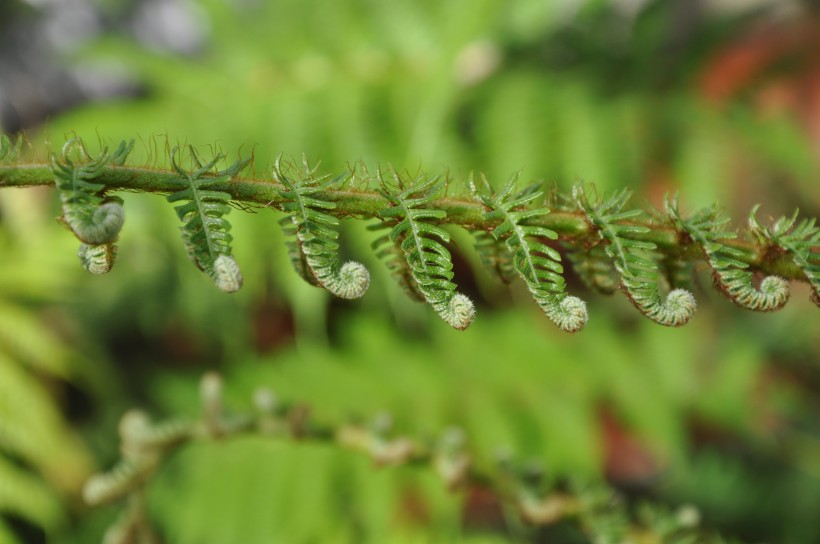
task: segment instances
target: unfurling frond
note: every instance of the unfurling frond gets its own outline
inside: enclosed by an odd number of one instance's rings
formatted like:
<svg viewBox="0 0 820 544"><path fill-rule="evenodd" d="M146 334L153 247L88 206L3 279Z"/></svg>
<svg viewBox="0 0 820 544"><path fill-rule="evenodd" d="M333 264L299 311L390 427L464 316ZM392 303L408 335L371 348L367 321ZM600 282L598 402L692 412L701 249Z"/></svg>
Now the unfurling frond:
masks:
<svg viewBox="0 0 820 544"><path fill-rule="evenodd" d="M757 219L756 215L759 205L753 208L749 217L749 226L756 238L762 243L767 243L789 253L795 262L802 270L812 289L811 300L820 308L820 226L816 226L815 218L805 219L796 224L798 213L797 209L791 217L781 217L769 228L763 227Z"/></svg>
<svg viewBox="0 0 820 544"><path fill-rule="evenodd" d="M507 249L512 256L512 266L523 279L536 301L550 319L564 331L573 332L581 330L589 320L585 302L566 294L560 255L556 250L544 243L543 239L557 239L557 233L545 227L527 224L529 220L549 214L548 208L528 208L529 204L543 195L535 184L514 195L516 177L512 177L499 192L493 192L485 179L481 190L473 187L477 197L489 210L483 217L488 220L502 220L491 233L497 241L504 241Z"/></svg>
<svg viewBox="0 0 820 544"><path fill-rule="evenodd" d="M124 222L124 213L121 199L105 198L103 194L105 185L94 181L110 163L118 164L125 159L133 146L133 140L129 143L121 142L116 151L109 154L105 148L96 159L90 156L78 138L72 138L64 144L59 161L55 156L51 156L51 164L56 186L60 194L63 211L63 221L74 233L80 241L90 245L111 243L115 241ZM76 151L82 163L77 165L70 155Z"/></svg>
<svg viewBox="0 0 820 544"><path fill-rule="evenodd" d="M224 216L230 212L229 202L231 198L229 193L209 189L215 185L227 182L247 164L248 160L240 160L223 171L212 171L215 165L223 156L219 155L203 167L192 147L189 148L191 160L196 164L196 169L190 172L183 170L177 162L177 147L171 153L172 165L179 177L172 180L172 184L179 187L178 191L167 196L167 202L188 201L175 208L177 215L184 225L180 228L188 254L192 261L213 280L217 287L225 292L236 292L242 285L242 275L231 253L231 225Z"/></svg>
<svg viewBox="0 0 820 544"><path fill-rule="evenodd" d="M51 166L57 188L61 196L63 215L62 220L82 243L77 253L83 267L92 274L103 274L109 272L114 265L116 254L116 242L125 218L122 198L104 196L104 184L95 181L106 165L121 165L133 147L133 140L129 143L122 141L115 152L109 154L105 148L96 159L92 158L85 149L81 140L74 138L66 142L62 150L61 159L51 156ZM75 150L83 164L76 164L70 156Z"/></svg>
<svg viewBox="0 0 820 544"><path fill-rule="evenodd" d="M673 289L663 301L657 287L658 274L653 251L657 248L654 243L635 239L635 236L650 232L648 227L623 222L632 219L643 213L639 210L623 211L630 197L630 192L624 189L600 201L596 198L591 200L587 195L583 185L579 184L573 188L573 197L579 209L585 213L589 221L596 227L599 237L606 242L605 252L612 259L614 267L620 276L621 285L631 302L645 315L657 323L668 326L680 326L688 322L693 316L696 309L696 302L693 295L685 289Z"/></svg>
<svg viewBox="0 0 820 544"><path fill-rule="evenodd" d="M404 284L406 289L416 289L443 319L454 328L461 330L466 329L473 321L475 314L474 305L468 297L455 291L456 285L450 281L453 276L451 255L442 242L449 242L450 236L445 230L429 222L430 218L437 221L446 217L446 211L424 208L432 199L438 188L437 177L413 183L407 190L400 187L391 187L383 180L380 192L393 206L378 214L393 226L389 234L390 241L401 249L413 282ZM390 256L389 252L383 251L382 256Z"/></svg>
<svg viewBox="0 0 820 544"><path fill-rule="evenodd" d="M285 187L279 193L285 201L281 208L290 214L279 222L285 233L291 240L287 242L291 261L298 274L311 284L322 287L342 299L354 299L363 296L370 283L370 272L360 263L352 261L341 264L338 258L338 219L321 210L332 210L337 206L332 202L322 199L320 193L329 188L336 181L328 176L315 177L315 170L303 160L304 171L292 175L284 171L280 156L274 164L274 179Z"/></svg>
<svg viewBox="0 0 820 544"><path fill-rule="evenodd" d="M756 311L774 311L783 307L789 298L789 286L786 280L778 276L769 276L763 279L758 290L752 284L752 273L747 270L748 264L737 259L742 255L738 250L717 241L737 238L737 233L723 229L729 221L715 205L705 208L685 219L679 212L677 197L666 200L667 213L678 231L687 235L700 247L713 272L714 283L722 293L739 306Z"/></svg>

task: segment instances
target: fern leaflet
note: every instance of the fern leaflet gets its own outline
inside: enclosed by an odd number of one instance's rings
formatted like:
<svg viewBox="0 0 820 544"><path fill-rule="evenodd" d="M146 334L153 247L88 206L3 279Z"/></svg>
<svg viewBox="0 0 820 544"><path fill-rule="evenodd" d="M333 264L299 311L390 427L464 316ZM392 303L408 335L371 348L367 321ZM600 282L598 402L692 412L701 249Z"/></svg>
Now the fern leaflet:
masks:
<svg viewBox="0 0 820 544"><path fill-rule="evenodd" d="M517 272L514 267L513 256L506 244L502 241L497 240L494 236L487 232L483 231L478 231L474 234L475 240L475 247L484 266L501 282L508 285L516 278Z"/></svg>
<svg viewBox="0 0 820 544"><path fill-rule="evenodd" d="M324 288L336 296L345 299L354 299L363 296L370 284L370 273L361 263L353 261L340 264L337 254L339 246L337 239L339 235L336 229L339 223L338 219L322 211L336 208L336 204L319 198L318 193L327 189L336 181L329 176L315 177L315 170L303 159L304 173L293 179L282 170L281 156L276 160L273 177L285 187L278 192L285 200L281 209L291 214L280 221L283 230L293 241L287 243L291 261L298 274L310 283Z"/></svg>
<svg viewBox="0 0 820 544"><path fill-rule="evenodd" d="M630 191L624 189L601 201L590 201L582 185L578 184L573 189L573 197L577 205L586 215L588 219L597 229L599 237L608 243L604 251L612 259L616 271L620 274L622 287L630 300L642 313L657 323L668 326L680 326L686 323L693 317L696 307L696 301L691 293L683 289L673 289L662 301L657 286L658 272L654 260L646 254L657 248L654 243L634 239L629 236L644 234L649 231L648 227L620 222L631 219L641 214L640 210L622 211L630 198Z"/></svg>
<svg viewBox="0 0 820 544"><path fill-rule="evenodd" d="M508 250L513 256L512 266L524 280L533 297L549 318L562 329L568 332L580 331L588 320L586 304L578 298L566 295L560 254L556 250L543 243L542 238L557 239L557 232L542 226L527 225L527 220L549 214L549 208L527 208L528 204L543 195L536 183L513 196L516 179L515 175L496 193L492 192L485 178L483 190L479 190L472 184L476 196L491 210L483 215L488 220L502 220L491 233L499 241L504 240Z"/></svg>
<svg viewBox="0 0 820 544"><path fill-rule="evenodd" d="M215 165L223 157L219 155L203 166L192 147L190 147L190 156L197 168L190 173L181 168L176 159L178 148L174 148L171 153L172 166L180 177L170 181L181 189L167 196L167 202L188 201L175 208L178 217L184 224L180 228L185 246L192 261L213 280L217 287L225 292L234 292L241 288L243 280L239 268L231 254L231 224L223 217L230 212L229 202L231 197L229 193L207 189L215 185L227 182L247 164L249 160L240 160L224 170L209 174Z"/></svg>
<svg viewBox="0 0 820 544"><path fill-rule="evenodd" d="M811 300L820 307L820 254L817 250L820 245L820 227L815 225L816 219L804 219L796 225L798 210L790 217L782 217L773 223L772 228L765 228L758 222L756 215L759 205L753 208L749 217L749 225L753 233L761 243L768 242L791 254L795 262L803 271L810 284L812 291Z"/></svg>
<svg viewBox="0 0 820 544"><path fill-rule="evenodd" d="M406 237L406 233L399 234L395 242L391 239L389 232L380 236L371 243L371 248L375 251L375 255L384 261L392 276L408 297L419 302L426 302L425 297L414 277L411 269L404 255L402 245ZM383 223L369 225L367 230L376 231L386 228ZM387 228L392 228L389 224Z"/></svg>
<svg viewBox="0 0 820 544"><path fill-rule="evenodd" d="M620 280L612 261L606 253L602 244L598 243L588 250L580 249L568 252L567 257L575 272L586 286L603 294L610 295L619 290Z"/></svg>
<svg viewBox="0 0 820 544"><path fill-rule="evenodd" d="M752 273L746 270L750 265L739 260L740 252L736 249L722 244L717 240L737 238L737 233L722 229L730 219L724 216L716 206L704 208L687 219L683 218L678 209L678 199L675 197L666 201L666 210L679 232L687 234L700 247L713 271L713 280L717 288L727 297L741 307L759 311L774 311L783 307L789 299L789 286L786 280L778 276L769 276L763 279L758 290L752 284Z"/></svg>
<svg viewBox="0 0 820 544"><path fill-rule="evenodd" d="M424 298L447 323L459 330L467 329L475 317L474 305L468 297L455 291L456 285L450 281L453 276L451 255L441 242L449 242L450 236L445 230L427 221L444 219L446 211L425 208L439 187L438 178L431 178L425 181L413 183L411 187L402 191L401 187L391 188L383 180L380 192L393 206L378 213L381 217L395 222L389 234L390 240L401 248L415 284Z"/></svg>

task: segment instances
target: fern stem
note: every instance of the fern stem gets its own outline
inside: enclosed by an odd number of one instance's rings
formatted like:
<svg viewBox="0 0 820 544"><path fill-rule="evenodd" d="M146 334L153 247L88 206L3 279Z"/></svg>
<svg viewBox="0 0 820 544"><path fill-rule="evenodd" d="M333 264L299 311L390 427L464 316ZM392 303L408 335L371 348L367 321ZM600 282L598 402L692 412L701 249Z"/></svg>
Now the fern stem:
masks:
<svg viewBox="0 0 820 544"><path fill-rule="evenodd" d="M692 525L678 521L672 512L660 512L657 520L632 519L625 502L604 483L570 481L564 490L555 487L553 478L546 478L542 469L501 455L494 464L477 464L467 449L466 438L458 429L448 429L436 440L423 440L393 434L389 416L378 417L370 424L323 424L312 419L308 408L303 404L278 402L274 394L266 389L258 390L254 396L255 411L228 416L223 405L223 385L220 376L209 372L203 377L200 389L202 413L198 421L171 420L165 423L153 423L146 414L136 411L127 412L120 425L122 460L108 472L93 476L86 485L83 496L89 505L96 506L125 498L129 499L128 510L136 505L140 529L150 533L143 504L146 488L161 466L177 450L195 441L224 440L245 436L255 436L304 442L351 450L369 456L377 467L410 466L431 469L450 491L472 486L489 489L500 497L513 513L532 525L547 525L563 519L575 520L581 530L597 542L626 541L639 532L653 542L672 541L667 538L675 535L703 542L721 542L718 538ZM122 518L109 530L116 531L123 522ZM612 522L617 522L618 535L612 533Z"/></svg>
<svg viewBox="0 0 820 544"><path fill-rule="evenodd" d="M108 165L103 167L95 181L110 190L128 190L148 193L169 194L179 189L172 181L179 177L175 172L141 167ZM749 265L752 270L777 275L790 280L807 281L803 271L788 254L772 255L753 242L738 239L734 240L721 240L721 244L737 250L737 259ZM374 218L391 206L378 191L339 189L317 193L317 197L336 204L336 208L327 212L339 218ZM447 212L445 217L432 223L457 225L471 231L490 231L500 224L500 219L484 219L485 207L466 196L462 198L447 197L432 199L427 207ZM637 220L622 223L649 227L648 232L629 234L631 239L655 243L659 252L689 261L703 261L700 246L680 236L673 227ZM269 180L257 180L243 179L212 184L211 190L229 193L232 200L279 209L285 200L279 192L285 188L280 184ZM554 210L551 214L532 219L531 224L548 228L557 232L561 240L579 245L589 240L593 230L583 213ZM48 164L13 164L0 166L0 187L23 187L53 184L53 174Z"/></svg>

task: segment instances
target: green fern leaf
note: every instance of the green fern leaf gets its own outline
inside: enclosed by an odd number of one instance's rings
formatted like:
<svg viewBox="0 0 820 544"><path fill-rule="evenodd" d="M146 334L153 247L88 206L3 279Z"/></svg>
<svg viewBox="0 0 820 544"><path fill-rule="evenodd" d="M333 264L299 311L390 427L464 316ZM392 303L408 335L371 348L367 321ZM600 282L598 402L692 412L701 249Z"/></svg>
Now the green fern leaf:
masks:
<svg viewBox="0 0 820 544"><path fill-rule="evenodd" d="M585 303L579 299L566 295L560 254L541 240L545 238L555 240L558 236L556 232L541 226L528 225L527 220L544 216L550 212L548 208L526 208L530 203L544 194L538 188L540 184L535 184L514 195L513 191L517 177L513 176L497 194L491 191L488 183L484 179L484 190L479 190L472 184L477 197L491 210L483 216L489 220L501 220L500 224L493 230L492 235L499 241L504 240L508 250L513 257L512 263L514 268L524 280L533 297L549 318L562 329L568 332L580 331L586 324L588 317Z"/></svg>
<svg viewBox="0 0 820 544"><path fill-rule="evenodd" d="M167 202L188 201L175 208L177 215L184 225L180 228L185 246L192 261L213 280L217 287L225 292L236 292L242 285L242 276L237 264L231 255L231 225L224 216L230 212L230 194L208 189L214 185L227 182L247 164L249 160L240 160L224 170L214 173L210 172L222 156L218 155L203 167L193 148L189 148L191 158L196 164L196 169L189 173L180 167L176 159L178 148L174 148L170 155L173 169L181 176L171 181L181 189L167 196Z"/></svg>
<svg viewBox="0 0 820 544"><path fill-rule="evenodd" d="M288 249L291 262L299 275L313 285L321 286L336 296L346 299L354 299L363 296L370 284L370 273L361 263L351 261L341 264L338 258L338 219L322 211L336 208L335 203L320 199L319 194L333 185L337 181L327 176L315 177L315 170L303 159L304 172L294 178L283 171L281 157L276 160L274 168L274 178L285 187L279 193L285 200L281 209L291 214L279 221L283 230L292 241L288 242Z"/></svg>
<svg viewBox="0 0 820 544"><path fill-rule="evenodd" d="M475 314L474 305L469 298L455 290L456 286L450 281L453 276L451 255L441 242L449 242L450 236L444 229L432 224L427 220L441 220L447 215L443 210L427 209L422 207L428 205L439 186L437 177L413 183L409 189L391 188L383 180L380 192L393 206L378 213L382 217L394 223L388 236L402 251L415 284L424 298L447 323L459 330L466 329L473 321Z"/></svg>
<svg viewBox="0 0 820 544"><path fill-rule="evenodd" d="M764 228L755 217L760 205L754 207L749 216L749 225L754 235L762 242L768 242L791 254L795 262L803 271L810 284L812 291L811 300L820 307L820 250L820 226L815 225L816 219L804 219L795 226L799 209L790 217L782 217L773 223L772 228Z"/></svg>
<svg viewBox="0 0 820 544"><path fill-rule="evenodd" d="M677 196L666 201L666 210L678 231L687 235L700 247L713 271L713 279L716 286L727 297L741 307L759 311L774 311L783 307L789 299L789 286L786 280L778 276L769 276L763 279L758 290L752 284L752 273L746 270L750 265L739 260L739 253L737 249L722 244L717 240L737 238L737 233L722 229L731 219L724 216L716 206L706 207L685 220L678 210L678 201Z"/></svg>
<svg viewBox="0 0 820 544"><path fill-rule="evenodd" d="M624 189L601 201L589 199L583 186L579 184L573 188L573 197L579 209L585 213L589 221L596 227L599 237L606 242L605 252L613 261L614 266L621 278L621 285L631 302L645 315L657 323L668 326L680 326L686 323L693 317L696 307L696 301L691 293L683 289L673 289L663 301L657 287L658 274L656 265L651 253L657 246L653 243L634 239L630 236L645 234L650 228L623 222L634 218L641 214L640 210L623 211L631 195L628 190Z"/></svg>

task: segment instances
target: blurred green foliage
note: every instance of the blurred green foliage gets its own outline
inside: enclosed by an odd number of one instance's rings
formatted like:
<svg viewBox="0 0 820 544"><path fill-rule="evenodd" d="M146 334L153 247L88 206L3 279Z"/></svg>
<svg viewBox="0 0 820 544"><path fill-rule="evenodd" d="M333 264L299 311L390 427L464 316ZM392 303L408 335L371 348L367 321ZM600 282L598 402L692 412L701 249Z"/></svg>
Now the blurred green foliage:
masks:
<svg viewBox="0 0 820 544"><path fill-rule="evenodd" d="M101 467L116 459L116 418L135 403L162 415L195 411L197 378L207 369L220 369L238 405L259 385L268 385L284 398L308 402L320 419L332 422L389 411L399 429L425 436L452 425L464 426L480 463L489 463L499 449L542 462L550 474L606 475L632 493L675 504L691 502L702 510L704 523L745 539L814 543L820 536L820 367L819 320L803 286L795 286L794 300L776 315L741 312L709 289L699 289L700 310L691 325L669 331L642 318L623 298L581 293L596 309L587 329L575 336L557 332L517 285L510 293L486 278L467 234L453 231L457 283L478 300L479 320L460 334L405 297L367 247L373 237L359 224L343 224L343 249L374 271L374 287L362 301L338 302L300 280L290 269L279 227L270 212L232 213L235 255L246 277L243 291L226 297L186 261L173 210L158 197L124 194L127 217L117 268L104 278L85 276L74 261L75 241L50 222L58 207L53 192L0 192L0 451L0 542L39 542L97 542L115 509L85 511L77 494L93 453ZM679 190L690 208L721 201L736 219L758 201L772 217L799 207L808 216L820 216L819 160L794 111L763 115L753 93L785 70L800 73L800 58L791 59L721 104L707 98L700 81L714 58L766 18L766 13L682 17L689 2L648 2L630 16L611 2L346 0L269 2L209 0L189 6L205 21L208 37L203 51L187 57L145 49L123 34L110 32L63 61L109 63L128 71L147 88L142 98L83 105L49 121L44 131L57 146L66 132L111 142L138 137L133 159L151 165L168 164L164 138L255 156L255 176L266 176L276 153L302 154L338 171L355 160L462 176L480 169L497 185L516 171L566 188L580 177L604 190L628 186L657 205L665 192ZM149 494L151 513L168 543L264 542L581 541L569 528L528 529L508 519L498 505L482 506L475 493L448 494L431 475L406 468L376 471L361 457L314 446L247 440L188 448L163 470ZM110 17L128 12L120 2L101 2Z"/></svg>

